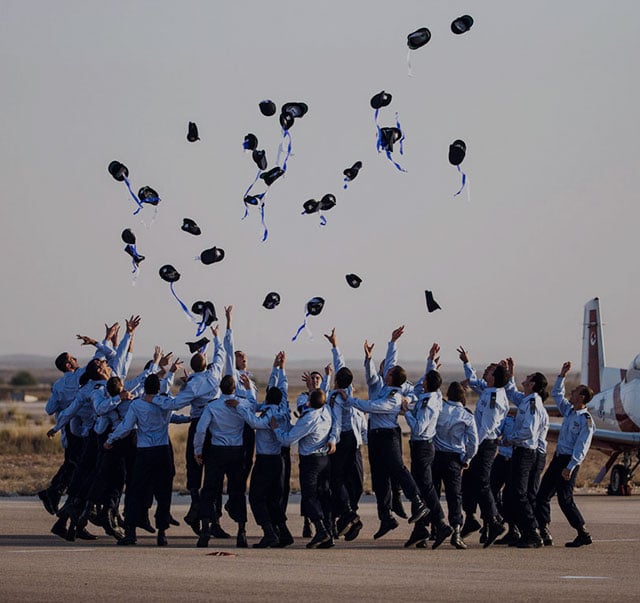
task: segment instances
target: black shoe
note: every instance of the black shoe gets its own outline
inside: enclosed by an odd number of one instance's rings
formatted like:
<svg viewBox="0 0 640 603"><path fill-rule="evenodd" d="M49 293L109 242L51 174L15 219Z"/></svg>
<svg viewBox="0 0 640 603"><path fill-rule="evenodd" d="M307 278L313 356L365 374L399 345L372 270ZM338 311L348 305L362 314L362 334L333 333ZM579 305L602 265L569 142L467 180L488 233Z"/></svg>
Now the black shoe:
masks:
<svg viewBox="0 0 640 603"><path fill-rule="evenodd" d="M351 541L355 540L358 536L363 527L362 521L358 520L353 524L349 530L344 536L345 541Z"/></svg>
<svg viewBox="0 0 640 603"><path fill-rule="evenodd" d="M171 515L169 515L169 524L173 526L180 526L180 523Z"/></svg>
<svg viewBox="0 0 640 603"><path fill-rule="evenodd" d="M68 542L74 542L76 538L76 529L77 527L75 522L71 521L66 533L65 538Z"/></svg>
<svg viewBox="0 0 640 603"><path fill-rule="evenodd" d="M412 514L408 521L410 523L414 523L418 521L424 517L428 513L428 509L425 504L419 496L416 496L411 503L412 510Z"/></svg>
<svg viewBox="0 0 640 603"><path fill-rule="evenodd" d="M273 527L271 524L266 524L262 527L264 534L261 540L257 544L253 544L253 548L269 548L278 546L280 540Z"/></svg>
<svg viewBox="0 0 640 603"><path fill-rule="evenodd" d="M151 524L149 519L147 514L147 516L140 520L136 525L136 527L140 528L148 532L149 533L153 534L157 531L156 530Z"/></svg>
<svg viewBox="0 0 640 603"><path fill-rule="evenodd" d="M424 526L415 525L411 534L408 540L404 544L404 548L408 548L416 545L416 546L427 541L429 535L428 532Z"/></svg>
<svg viewBox="0 0 640 603"><path fill-rule="evenodd" d="M494 519L488 523L487 536L485 541L483 544L483 548L487 548L494 543L497 538L506 531L505 526L501 523Z"/></svg>
<svg viewBox="0 0 640 603"><path fill-rule="evenodd" d="M484 523L480 531L480 535L479 542L480 544L484 544L486 542L488 530L488 526L487 523Z"/></svg>
<svg viewBox="0 0 640 603"><path fill-rule="evenodd" d="M195 534L199 536L201 533L202 528L201 527L201 521L198 519L188 518L188 516L185 516L184 520L186 524L190 527Z"/></svg>
<svg viewBox="0 0 640 603"><path fill-rule="evenodd" d="M399 517L403 519L407 519L407 515L404 509L400 492L394 492L392 498L392 502L391 509L394 514Z"/></svg>
<svg viewBox="0 0 640 603"><path fill-rule="evenodd" d="M76 538L83 540L97 540L97 536L88 532L88 530L84 526L82 527L77 527L76 530Z"/></svg>
<svg viewBox="0 0 640 603"><path fill-rule="evenodd" d="M136 538L135 531L131 532L127 530L124 537L120 540L117 541L117 545L122 546L129 546L136 545L137 540Z"/></svg>
<svg viewBox="0 0 640 603"><path fill-rule="evenodd" d="M168 542L165 534L165 530L158 530L157 539L157 546L162 547L167 546Z"/></svg>
<svg viewBox="0 0 640 603"><path fill-rule="evenodd" d="M464 524L461 529L460 533L460 537L463 538L476 531L480 530L481 524L471 515L465 519Z"/></svg>
<svg viewBox="0 0 640 603"><path fill-rule="evenodd" d="M509 528L509 530L505 536L494 541L494 545L499 545L516 546L521 537L521 534L517 527L514 526Z"/></svg>
<svg viewBox="0 0 640 603"><path fill-rule="evenodd" d="M327 549L335 547L335 542L333 537L330 537L329 540L319 544L317 547L319 549Z"/></svg>
<svg viewBox="0 0 640 603"><path fill-rule="evenodd" d="M306 517L305 516L304 521L302 536L304 538L311 538L312 536L311 524L310 520Z"/></svg>
<svg viewBox="0 0 640 603"><path fill-rule="evenodd" d="M247 538L246 535L246 531L243 529L239 529L236 538L236 548L248 548Z"/></svg>
<svg viewBox="0 0 640 603"><path fill-rule="evenodd" d="M428 547L428 542L426 541L421 541L423 542L419 542L416 546L417 549L427 549Z"/></svg>
<svg viewBox="0 0 640 603"><path fill-rule="evenodd" d="M582 531L584 532L579 532L575 539L573 541L565 543L565 547L571 548L575 548L583 546L592 544L592 538L588 532Z"/></svg>
<svg viewBox="0 0 640 603"><path fill-rule="evenodd" d="M38 492L38 496L42 502L45 509L49 514L53 515L55 514L55 510L49 495L49 489L45 489Z"/></svg>
<svg viewBox="0 0 640 603"><path fill-rule="evenodd" d="M50 531L54 534L66 540L67 530L66 523L68 519L64 518L59 518L53 525Z"/></svg>
<svg viewBox="0 0 640 603"><path fill-rule="evenodd" d="M350 530L354 523L360 519L356 513L352 511L348 511L348 512L339 517L336 523L336 528L337 536L339 537L343 536Z"/></svg>
<svg viewBox="0 0 640 603"><path fill-rule="evenodd" d="M210 530L211 530L211 537L219 539L230 539L231 535L226 532L220 525L220 524L216 522L212 522Z"/></svg>
<svg viewBox="0 0 640 603"><path fill-rule="evenodd" d="M294 539L286 524L282 524L278 526L279 540L277 548L283 548L290 545L294 544Z"/></svg>
<svg viewBox="0 0 640 603"><path fill-rule="evenodd" d="M432 549L434 550L444 542L444 540L448 538L453 535L454 531L452 527L444 523L435 529L435 539L432 545Z"/></svg>
<svg viewBox="0 0 640 603"><path fill-rule="evenodd" d="M202 529L199 536L197 543L197 548L207 548L211 535L208 520L204 520Z"/></svg>
<svg viewBox="0 0 640 603"><path fill-rule="evenodd" d="M543 542L537 530L532 530L524 535L517 543L517 548L539 548L543 546Z"/></svg>
<svg viewBox="0 0 640 603"><path fill-rule="evenodd" d="M373 536L374 539L379 539L390 531L396 529L399 525L396 519L391 517L381 520L380 526L377 532Z"/></svg>
<svg viewBox="0 0 640 603"><path fill-rule="evenodd" d="M542 539L544 547L550 546L553 546L553 540L547 527L544 527L540 529L540 535Z"/></svg>
<svg viewBox="0 0 640 603"><path fill-rule="evenodd" d="M463 550L467 549L467 545L464 542L461 536L461 527L457 525L454 529L450 542L456 549Z"/></svg>
<svg viewBox="0 0 640 603"><path fill-rule="evenodd" d="M199 536L201 532L201 523L199 517L199 502L195 502L192 500L190 507L187 513L183 518L185 523L190 526L192 530L195 534Z"/></svg>
<svg viewBox="0 0 640 603"><path fill-rule="evenodd" d="M332 537L326 528L322 520L318 520L317 522L314 522L316 530L315 534L311 541L306 544L306 548L313 549L311 548L316 548L321 544L330 540Z"/></svg>

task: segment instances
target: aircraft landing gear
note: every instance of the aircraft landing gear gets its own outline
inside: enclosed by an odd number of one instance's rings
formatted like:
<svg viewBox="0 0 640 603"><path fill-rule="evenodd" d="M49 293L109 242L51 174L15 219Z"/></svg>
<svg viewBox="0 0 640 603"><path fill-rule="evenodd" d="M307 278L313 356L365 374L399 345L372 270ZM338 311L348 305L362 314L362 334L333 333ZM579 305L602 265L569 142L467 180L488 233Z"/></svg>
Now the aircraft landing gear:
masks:
<svg viewBox="0 0 640 603"><path fill-rule="evenodd" d="M628 496L631 492L631 485L630 481L631 477L631 472L628 466L617 464L611 470L610 482L607 491L607 495L620 496Z"/></svg>

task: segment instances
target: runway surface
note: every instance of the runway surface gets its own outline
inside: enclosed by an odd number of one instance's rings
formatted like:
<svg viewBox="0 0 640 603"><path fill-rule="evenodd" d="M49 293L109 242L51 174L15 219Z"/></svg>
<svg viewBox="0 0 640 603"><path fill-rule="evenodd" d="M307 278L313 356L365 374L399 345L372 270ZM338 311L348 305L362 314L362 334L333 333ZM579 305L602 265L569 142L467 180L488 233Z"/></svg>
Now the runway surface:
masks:
<svg viewBox="0 0 640 603"><path fill-rule="evenodd" d="M578 549L566 549L563 543L576 535L554 503L551 530L555 546L528 550L493 546L485 550L479 545L477 533L465 539L470 549L458 552L446 542L437 551L402 548L411 530L406 523L376 542L371 538L378 525L374 500L367 496L360 512L365 525L360 537L349 544L340 539L332 550L306 550L297 497L292 497L289 508L290 526L297 543L287 549L235 549L235 540L211 540L208 550L195 548L196 538L182 520L188 506L188 497L175 496L171 512L182 524L168 531L169 547L156 547L155 537L140 530L136 547L119 547L97 527L90 525L91 531L100 535L98 541L69 543L49 533L53 520L35 497L0 498L0 601L68 601L72 600L115 601L233 601L312 600L329 601L387 600L550 601L638 600L640 596L640 497L609 497L597 494L577 497L595 543ZM249 546L259 540L260 529L252 521L248 525ZM226 515L221 523L230 533L235 527ZM213 556L214 552L232 553L228 556Z"/></svg>

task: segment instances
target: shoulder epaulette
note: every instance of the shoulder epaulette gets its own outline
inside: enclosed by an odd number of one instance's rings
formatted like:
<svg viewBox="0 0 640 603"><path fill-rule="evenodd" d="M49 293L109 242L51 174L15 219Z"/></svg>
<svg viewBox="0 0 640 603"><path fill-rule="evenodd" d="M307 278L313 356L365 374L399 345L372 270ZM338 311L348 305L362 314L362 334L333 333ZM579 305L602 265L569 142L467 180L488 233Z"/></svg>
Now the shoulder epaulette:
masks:
<svg viewBox="0 0 640 603"><path fill-rule="evenodd" d="M496 407L497 393L496 391L492 391L490 394L490 408L492 408L492 409Z"/></svg>
<svg viewBox="0 0 640 603"><path fill-rule="evenodd" d="M535 398L532 398L529 403L529 406L530 414L534 415L535 414L536 404Z"/></svg>

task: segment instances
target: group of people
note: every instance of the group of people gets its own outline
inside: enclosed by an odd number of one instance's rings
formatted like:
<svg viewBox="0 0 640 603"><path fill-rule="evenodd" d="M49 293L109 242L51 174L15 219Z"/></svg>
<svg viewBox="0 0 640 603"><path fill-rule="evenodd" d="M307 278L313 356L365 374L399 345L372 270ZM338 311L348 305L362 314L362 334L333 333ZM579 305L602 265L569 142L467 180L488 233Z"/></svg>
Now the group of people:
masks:
<svg viewBox="0 0 640 603"><path fill-rule="evenodd" d="M565 546L577 547L592 543L573 498L574 483L595 429L586 406L594 392L581 384L565 399L564 380L572 365L564 363L551 394L564 417L555 454L544 474L549 420L544 405L548 384L541 372L529 374L517 389L512 358L490 364L478 379L464 347L457 349L465 371L464 381L450 383L443 397L438 344L431 345L423 376L413 385L398 362L397 342L405 327L394 329L379 370L373 363L373 344L363 343L367 396L356 397L352 371L346 366L334 330L325 336L331 346L332 361L325 369L302 374L308 391L298 396L293 414L289 406L285 351L276 353L265 396L261 398L248 370L247 354L235 349L232 328L233 307L225 307L226 331L221 342L217 326L212 327L213 358L207 359L207 339L193 356L178 393L172 394L175 375L184 364L157 348L141 374L128 378L139 315L126 320L126 334L119 340L119 324L108 326L103 342L78 334L83 344L96 346L96 354L83 370L67 351L56 358L56 367L64 374L53 386L46 410L57 419L48 436L61 432L65 454L63 463L48 487L38 493L47 511L58 516L51 532L68 540L96 538L86 528L90 519L123 545L135 545L137 528L157 532L157 545L167 546L167 528L177 523L170 513L175 462L169 435L169 423L189 423L186 451L187 488L192 502L184 519L197 536L197 547L207 547L211 538L232 538L219 523L224 510L237 525L236 546L247 547L247 482L251 512L264 534L254 548L285 547L294 543L287 521L292 446L297 444L302 512L307 548L331 548L337 539L355 540L364 526L357 511L363 491L362 444L367 444L372 486L376 498L379 526L373 537L377 540L398 527L398 516L414 526L405 547L436 548L448 539L456 549L467 549L464 539L478 530L483 547L500 544L529 548L552 545L550 503L554 495L577 536ZM410 429L410 470L403 461L399 416L403 414ZM479 395L474 412L465 407L468 387ZM412 503L408 519L401 501L400 492ZM156 499L155 528L151 525L148 512ZM447 515L440 502L444 487ZM227 501L222 503L225 477ZM176 413L189 406L189 415ZM124 496L124 518L119 513ZM482 523L475 516L479 505Z"/></svg>

